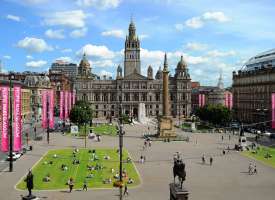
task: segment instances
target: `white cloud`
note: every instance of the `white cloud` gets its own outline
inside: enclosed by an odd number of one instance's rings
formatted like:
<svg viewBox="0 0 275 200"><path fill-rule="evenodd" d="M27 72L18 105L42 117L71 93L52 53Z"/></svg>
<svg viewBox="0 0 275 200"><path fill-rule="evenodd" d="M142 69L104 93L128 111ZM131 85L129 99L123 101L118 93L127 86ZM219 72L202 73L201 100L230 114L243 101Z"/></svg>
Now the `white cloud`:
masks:
<svg viewBox="0 0 275 200"><path fill-rule="evenodd" d="M7 19L19 22L21 21L20 17L15 15L8 14L6 17L6 19Z"/></svg>
<svg viewBox="0 0 275 200"><path fill-rule="evenodd" d="M191 28L198 29L204 26L204 23L202 19L200 18L202 17L194 17L185 21L185 25Z"/></svg>
<svg viewBox="0 0 275 200"><path fill-rule="evenodd" d="M216 50L211 50L213 51L209 51L207 54L208 56L215 57L221 57L232 56L236 55L236 52L232 50L230 51L224 52Z"/></svg>
<svg viewBox="0 0 275 200"><path fill-rule="evenodd" d="M77 0L76 2L79 6L88 7L94 7L98 9L107 9L114 8L118 7L122 0Z"/></svg>
<svg viewBox="0 0 275 200"><path fill-rule="evenodd" d="M7 55L6 55L3 56L4 59L9 59L7 60L11 59L11 56Z"/></svg>
<svg viewBox="0 0 275 200"><path fill-rule="evenodd" d="M108 77L112 77L113 75L113 73L103 70L101 70L99 74L102 78L104 76Z"/></svg>
<svg viewBox="0 0 275 200"><path fill-rule="evenodd" d="M73 28L83 28L85 25L85 18L88 16L81 10L73 10L69 11L64 11L52 13L49 14L45 17L44 22L47 25L52 26L56 26L58 25Z"/></svg>
<svg viewBox="0 0 275 200"><path fill-rule="evenodd" d="M60 51L63 53L68 53L72 52L72 49L68 48L66 48Z"/></svg>
<svg viewBox="0 0 275 200"><path fill-rule="evenodd" d="M32 57L34 56L28 55L27 54L26 59L30 60L34 58Z"/></svg>
<svg viewBox="0 0 275 200"><path fill-rule="evenodd" d="M223 23L221 22L226 22L231 20L222 12L218 12L220 11L216 12L205 12L203 15L203 19L208 20L212 20L217 21Z"/></svg>
<svg viewBox="0 0 275 200"><path fill-rule="evenodd" d="M102 32L101 35L104 36L111 36L119 38L124 38L125 36L124 32L122 31L124 30L117 29L115 30L111 30Z"/></svg>
<svg viewBox="0 0 275 200"><path fill-rule="evenodd" d="M30 52L38 52L40 53L46 51L51 51L53 48L46 43L43 39L30 37L25 37L25 38L19 41L18 40L17 47L25 49Z"/></svg>
<svg viewBox="0 0 275 200"><path fill-rule="evenodd" d="M114 67L115 65L112 60L99 60L97 61L91 61L92 66L97 67Z"/></svg>
<svg viewBox="0 0 275 200"><path fill-rule="evenodd" d="M88 29L87 28L84 28L80 29L76 29L71 32L70 35L72 38L78 38L85 37L87 33Z"/></svg>
<svg viewBox="0 0 275 200"><path fill-rule="evenodd" d="M201 16L193 17L185 21L185 25L191 28L198 29L203 27L206 22L212 20L212 21L216 21L220 23L222 23L230 21L229 17L228 17L222 12L218 11L216 12L206 12Z"/></svg>
<svg viewBox="0 0 275 200"><path fill-rule="evenodd" d="M142 40L150 37L148 36L150 35L145 34L141 34L138 36L140 40Z"/></svg>
<svg viewBox="0 0 275 200"><path fill-rule="evenodd" d="M45 3L49 0L20 0L24 3L33 5L31 4L40 4Z"/></svg>
<svg viewBox="0 0 275 200"><path fill-rule="evenodd" d="M82 56L85 52L87 56L94 57L102 58L107 59L114 58L115 54L114 52L108 49L108 47L102 45L98 45L88 44L84 46L77 52L78 57L79 56Z"/></svg>
<svg viewBox="0 0 275 200"><path fill-rule="evenodd" d="M63 56L65 57L59 57L54 60L61 60L65 62L72 62L72 58L67 56Z"/></svg>
<svg viewBox="0 0 275 200"><path fill-rule="evenodd" d="M29 67L38 68L46 65L47 63L48 62L43 60L40 60L36 61L31 61L26 63L26 66Z"/></svg>
<svg viewBox="0 0 275 200"><path fill-rule="evenodd" d="M185 46L186 49L196 51L201 51L206 49L207 47L207 45L205 44L194 42L188 42Z"/></svg>
<svg viewBox="0 0 275 200"><path fill-rule="evenodd" d="M48 29L45 33L45 34L48 38L55 39L63 39L65 38L64 31L63 29L56 30Z"/></svg>
<svg viewBox="0 0 275 200"><path fill-rule="evenodd" d="M184 25L182 24L176 24L174 25L176 30L179 31L183 31L184 27Z"/></svg>

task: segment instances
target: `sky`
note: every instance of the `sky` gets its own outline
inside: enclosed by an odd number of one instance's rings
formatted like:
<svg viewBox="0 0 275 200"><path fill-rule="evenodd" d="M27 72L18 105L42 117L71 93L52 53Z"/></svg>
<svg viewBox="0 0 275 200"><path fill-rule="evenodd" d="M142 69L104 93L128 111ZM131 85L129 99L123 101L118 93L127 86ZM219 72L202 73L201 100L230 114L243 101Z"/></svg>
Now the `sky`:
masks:
<svg viewBox="0 0 275 200"><path fill-rule="evenodd" d="M273 26L275 17L275 1L271 0L166 0L0 0L0 59L2 63L2 71L35 71L42 72L47 71L56 59L62 59L70 62L79 63L84 51L87 55L92 67L92 72L101 75L107 75L115 77L118 64L123 65L123 53L124 43L131 17L136 25L137 33L141 41L141 62L142 74L145 75L149 65L153 66L154 74L163 63L164 53L167 52L169 68L172 76L182 54L187 64L192 80L198 81L203 85L216 85L220 74L222 72L226 88L232 84L232 71L241 69L246 61L259 53L275 48L275 26Z"/></svg>

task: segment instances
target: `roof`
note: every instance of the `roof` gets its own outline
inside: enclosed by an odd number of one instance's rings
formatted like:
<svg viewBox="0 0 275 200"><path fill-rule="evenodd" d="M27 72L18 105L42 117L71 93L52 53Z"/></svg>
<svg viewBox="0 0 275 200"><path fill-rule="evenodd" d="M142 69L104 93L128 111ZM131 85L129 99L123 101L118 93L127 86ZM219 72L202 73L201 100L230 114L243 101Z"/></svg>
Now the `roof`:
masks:
<svg viewBox="0 0 275 200"><path fill-rule="evenodd" d="M131 73L133 74L130 74L124 77L124 80L147 80L147 77L144 76L140 74L136 73Z"/></svg>
<svg viewBox="0 0 275 200"><path fill-rule="evenodd" d="M260 53L253 57L248 60L244 65L245 68L246 66L246 70L251 70L255 69L255 66L252 65L257 64L259 64L265 62L274 60L275 63L275 49L273 49Z"/></svg>

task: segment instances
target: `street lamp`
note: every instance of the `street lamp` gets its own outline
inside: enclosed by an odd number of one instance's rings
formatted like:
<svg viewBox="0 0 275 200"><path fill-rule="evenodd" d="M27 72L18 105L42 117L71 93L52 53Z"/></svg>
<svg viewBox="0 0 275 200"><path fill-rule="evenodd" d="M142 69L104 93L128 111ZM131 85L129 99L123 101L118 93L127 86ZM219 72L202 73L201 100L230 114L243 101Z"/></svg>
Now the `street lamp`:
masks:
<svg viewBox="0 0 275 200"><path fill-rule="evenodd" d="M9 102L10 105L8 106L10 107L9 111L10 115L9 126L9 159L10 157L9 164L9 171L12 172L13 170L13 143L12 136L13 138L12 134L13 136L12 129L12 122L13 118L12 111L12 90L13 86L12 81L14 79L14 75L11 73L9 73L9 83L10 89L9 93L10 91L9 97L10 95Z"/></svg>

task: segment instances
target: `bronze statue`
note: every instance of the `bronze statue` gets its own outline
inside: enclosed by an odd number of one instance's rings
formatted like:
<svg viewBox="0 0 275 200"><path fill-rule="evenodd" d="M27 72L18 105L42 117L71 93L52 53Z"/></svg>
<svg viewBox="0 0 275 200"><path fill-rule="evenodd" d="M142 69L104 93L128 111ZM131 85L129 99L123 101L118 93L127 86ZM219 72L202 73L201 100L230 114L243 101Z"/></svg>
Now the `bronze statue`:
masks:
<svg viewBox="0 0 275 200"><path fill-rule="evenodd" d="M29 192L29 195L27 196L31 197L32 195L32 191L31 191L33 188L33 175L30 169L25 180L26 182L27 188Z"/></svg>
<svg viewBox="0 0 275 200"><path fill-rule="evenodd" d="M176 159L174 162L173 170L174 180L174 184L175 182L175 177L178 176L180 184L180 188L182 189L183 181L185 181L186 177L185 164L181 159Z"/></svg>

